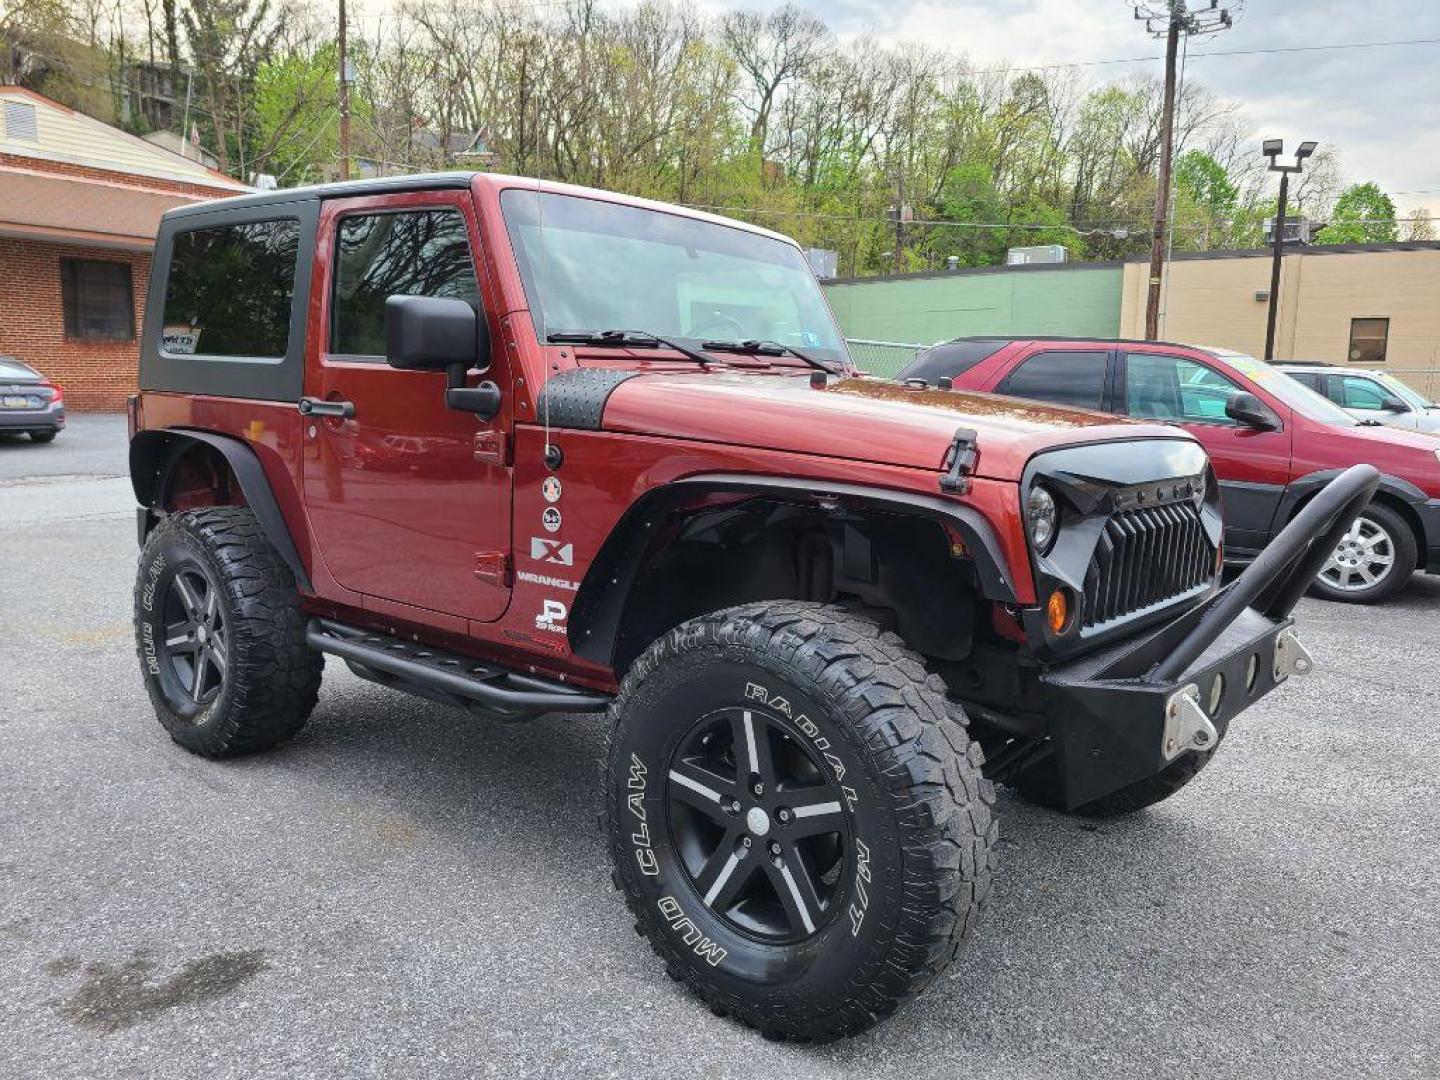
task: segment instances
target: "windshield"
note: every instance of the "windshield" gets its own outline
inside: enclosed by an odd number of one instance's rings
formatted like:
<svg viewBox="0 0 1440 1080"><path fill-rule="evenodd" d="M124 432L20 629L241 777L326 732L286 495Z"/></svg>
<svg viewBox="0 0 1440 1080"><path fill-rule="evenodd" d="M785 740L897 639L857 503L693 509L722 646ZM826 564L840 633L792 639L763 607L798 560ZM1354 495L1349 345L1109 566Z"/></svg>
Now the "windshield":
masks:
<svg viewBox="0 0 1440 1080"><path fill-rule="evenodd" d="M708 340L773 342L796 348L823 361L848 363L845 346L811 270L799 250L783 241L716 223L594 199L509 188L501 196L502 209L539 337L561 332L640 331L675 338L695 347Z"/></svg>
<svg viewBox="0 0 1440 1080"><path fill-rule="evenodd" d="M1322 395L1268 364L1245 354L1216 349L1211 351L1216 358L1255 382L1267 392L1308 418L1334 426L1353 427L1360 423L1354 417Z"/></svg>
<svg viewBox="0 0 1440 1080"><path fill-rule="evenodd" d="M1371 377L1381 384L1392 393L1416 409L1426 409L1435 407L1434 403L1430 401L1403 381L1388 373L1376 371L1371 373Z"/></svg>

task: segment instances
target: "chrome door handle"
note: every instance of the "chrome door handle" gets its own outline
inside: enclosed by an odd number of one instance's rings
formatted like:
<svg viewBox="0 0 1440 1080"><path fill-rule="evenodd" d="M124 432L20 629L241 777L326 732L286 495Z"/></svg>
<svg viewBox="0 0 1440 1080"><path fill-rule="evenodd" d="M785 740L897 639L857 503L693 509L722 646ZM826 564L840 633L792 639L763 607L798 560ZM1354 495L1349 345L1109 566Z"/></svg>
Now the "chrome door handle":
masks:
<svg viewBox="0 0 1440 1080"><path fill-rule="evenodd" d="M331 401L302 396L298 403L298 411L305 416L317 416L350 419L355 416L355 405L349 401Z"/></svg>

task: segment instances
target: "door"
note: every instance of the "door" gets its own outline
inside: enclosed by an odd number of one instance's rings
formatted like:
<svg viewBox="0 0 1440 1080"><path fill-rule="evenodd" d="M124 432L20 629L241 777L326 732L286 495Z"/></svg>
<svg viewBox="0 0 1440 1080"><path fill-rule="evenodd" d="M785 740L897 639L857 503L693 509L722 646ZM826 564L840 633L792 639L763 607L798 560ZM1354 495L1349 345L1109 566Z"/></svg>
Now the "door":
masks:
<svg viewBox="0 0 1440 1080"><path fill-rule="evenodd" d="M312 330L305 379L306 397L353 411L348 417L311 415L306 421L305 499L318 553L339 585L372 598L481 621L497 619L509 604L508 557L511 474L502 457L510 420L509 394L493 421L445 407L445 373L395 370L385 362L385 300L392 294L466 299L485 318L485 282L472 196L468 190L415 193L325 202L318 229ZM476 356L475 367L507 389L503 348L495 348L495 358Z"/></svg>
<svg viewBox="0 0 1440 1080"><path fill-rule="evenodd" d="M1128 352L1123 355L1117 380L1121 410L1130 417L1157 420L1178 425L1196 437L1206 449L1220 484L1228 545L1252 551L1268 542L1271 522L1290 477L1291 436L1286 424L1288 409L1282 414L1269 399L1261 399L1276 415L1276 429L1264 430L1239 423L1225 415L1227 400L1236 393L1254 392L1217 368L1195 358L1149 352Z"/></svg>

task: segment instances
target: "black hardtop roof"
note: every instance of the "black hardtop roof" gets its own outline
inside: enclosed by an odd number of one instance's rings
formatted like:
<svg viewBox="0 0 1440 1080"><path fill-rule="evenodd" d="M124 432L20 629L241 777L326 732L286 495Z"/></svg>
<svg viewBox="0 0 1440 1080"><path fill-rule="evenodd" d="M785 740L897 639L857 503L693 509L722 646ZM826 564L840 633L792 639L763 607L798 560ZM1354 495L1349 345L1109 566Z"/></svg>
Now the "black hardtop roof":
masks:
<svg viewBox="0 0 1440 1080"><path fill-rule="evenodd" d="M472 171L454 171L338 182L267 191L191 204L167 211L164 216L169 219L198 215L222 209L278 206L296 202L320 199L439 189L464 189L470 186L476 173Z"/></svg>

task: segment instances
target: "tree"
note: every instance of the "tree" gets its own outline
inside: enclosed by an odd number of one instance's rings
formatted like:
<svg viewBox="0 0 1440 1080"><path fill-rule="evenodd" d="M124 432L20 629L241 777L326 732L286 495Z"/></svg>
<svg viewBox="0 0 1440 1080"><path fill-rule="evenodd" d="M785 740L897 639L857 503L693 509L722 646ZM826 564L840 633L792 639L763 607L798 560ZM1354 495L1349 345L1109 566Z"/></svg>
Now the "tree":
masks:
<svg viewBox="0 0 1440 1080"><path fill-rule="evenodd" d="M1434 227L1434 221L1428 208L1418 207L1405 217L1405 227L1403 239L1407 241L1430 241L1436 239L1436 231Z"/></svg>
<svg viewBox="0 0 1440 1080"><path fill-rule="evenodd" d="M1233 213L1238 199L1238 189L1221 165L1209 154L1196 148L1181 154L1176 163L1176 187L1195 204L1218 219Z"/></svg>
<svg viewBox="0 0 1440 1080"><path fill-rule="evenodd" d="M1398 237L1395 204L1373 181L1352 185L1344 190L1336 201L1330 216L1329 224L1317 235L1316 242L1321 244L1376 243L1394 242Z"/></svg>

